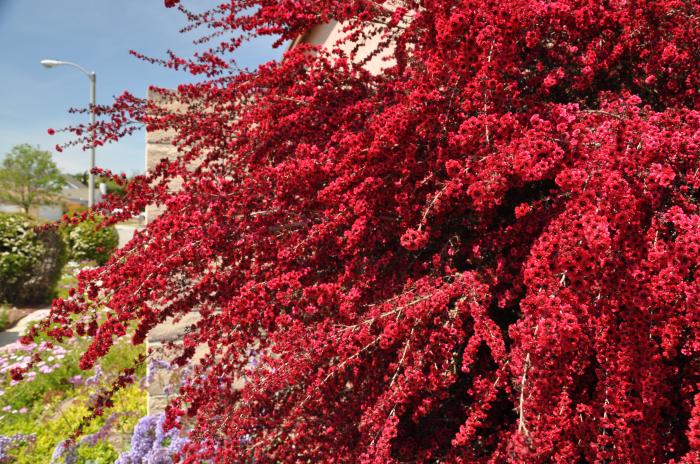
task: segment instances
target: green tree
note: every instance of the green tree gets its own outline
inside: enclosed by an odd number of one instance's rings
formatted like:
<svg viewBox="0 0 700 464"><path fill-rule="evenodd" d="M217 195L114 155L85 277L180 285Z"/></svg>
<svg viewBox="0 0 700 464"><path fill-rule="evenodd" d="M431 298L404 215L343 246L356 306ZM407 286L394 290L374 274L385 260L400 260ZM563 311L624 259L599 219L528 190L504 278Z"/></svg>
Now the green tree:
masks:
<svg viewBox="0 0 700 464"><path fill-rule="evenodd" d="M31 207L55 202L65 182L63 176L52 159L51 153L32 146L28 144L22 144L14 147L7 153L0 169L0 200L20 206L26 214Z"/></svg>
<svg viewBox="0 0 700 464"><path fill-rule="evenodd" d="M98 175L95 180L97 187L101 183L106 183L107 193L117 195L121 197L125 195L128 179L126 179L121 185L111 178L107 176L102 176ZM82 171L74 174L71 174L74 178L87 185L89 181L89 171Z"/></svg>
<svg viewBox="0 0 700 464"><path fill-rule="evenodd" d="M86 185L88 184L89 179L89 175L88 171L82 171L71 175L73 176L73 177L81 182Z"/></svg>

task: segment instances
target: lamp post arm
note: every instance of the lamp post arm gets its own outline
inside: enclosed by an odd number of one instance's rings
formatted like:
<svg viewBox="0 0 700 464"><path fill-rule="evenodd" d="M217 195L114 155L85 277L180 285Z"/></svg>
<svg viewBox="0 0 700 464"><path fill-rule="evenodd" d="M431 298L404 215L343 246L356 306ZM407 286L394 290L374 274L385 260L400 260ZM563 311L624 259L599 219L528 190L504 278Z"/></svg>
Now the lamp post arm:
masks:
<svg viewBox="0 0 700 464"><path fill-rule="evenodd" d="M96 161L95 150L96 152L96 131L95 127L96 119L96 73L87 70L81 66L72 62L56 60L42 60L41 64L48 68L65 65L76 68L88 77L90 84L90 109L89 107L90 115L91 147L89 178L88 206L91 208L95 205L95 177L92 171L94 170Z"/></svg>
<svg viewBox="0 0 700 464"><path fill-rule="evenodd" d="M79 70L91 79L92 79L92 77L95 73L87 70L83 67L73 62L61 61L60 64L71 66Z"/></svg>
<svg viewBox="0 0 700 464"><path fill-rule="evenodd" d="M96 201L95 176L92 171L95 167L96 161L96 146L95 148L96 136L95 126L96 118L96 73L88 71L83 67L75 63L64 61L60 64L71 66L77 69L87 76L90 82L90 121L91 133L90 166L88 182L88 205L91 209Z"/></svg>

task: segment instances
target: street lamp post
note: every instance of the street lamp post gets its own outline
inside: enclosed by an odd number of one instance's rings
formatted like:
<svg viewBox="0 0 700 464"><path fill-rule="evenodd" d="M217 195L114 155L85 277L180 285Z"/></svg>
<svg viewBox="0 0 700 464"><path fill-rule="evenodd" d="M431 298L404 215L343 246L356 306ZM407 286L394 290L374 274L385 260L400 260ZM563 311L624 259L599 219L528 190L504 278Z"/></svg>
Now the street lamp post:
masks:
<svg viewBox="0 0 700 464"><path fill-rule="evenodd" d="M95 167L96 159L96 150L95 146L96 138L96 134L94 126L96 119L96 73L88 71L83 67L71 62L52 60L42 60L41 63L44 67L49 68L64 65L71 66L79 70L88 77L90 84L90 121L92 138L90 164L89 177L89 188L88 205L91 209L95 202L95 179L92 171Z"/></svg>

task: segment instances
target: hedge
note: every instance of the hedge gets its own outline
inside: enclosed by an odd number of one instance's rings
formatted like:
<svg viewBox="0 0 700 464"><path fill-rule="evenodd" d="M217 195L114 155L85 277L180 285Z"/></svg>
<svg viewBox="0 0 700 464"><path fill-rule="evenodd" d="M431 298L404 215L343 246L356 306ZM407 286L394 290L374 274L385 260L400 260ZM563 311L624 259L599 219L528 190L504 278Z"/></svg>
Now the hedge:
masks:
<svg viewBox="0 0 700 464"><path fill-rule="evenodd" d="M78 261L89 260L94 260L100 265L105 263L109 258L118 245L119 239L115 226L103 227L99 227L97 221L85 221L65 228L63 232L64 239L68 246L70 259Z"/></svg>
<svg viewBox="0 0 700 464"><path fill-rule="evenodd" d="M55 288L66 260L66 248L59 232L51 228L38 228L39 223L22 214L0 214L0 301L16 305L23 304L38 304L47 302L54 294Z"/></svg>

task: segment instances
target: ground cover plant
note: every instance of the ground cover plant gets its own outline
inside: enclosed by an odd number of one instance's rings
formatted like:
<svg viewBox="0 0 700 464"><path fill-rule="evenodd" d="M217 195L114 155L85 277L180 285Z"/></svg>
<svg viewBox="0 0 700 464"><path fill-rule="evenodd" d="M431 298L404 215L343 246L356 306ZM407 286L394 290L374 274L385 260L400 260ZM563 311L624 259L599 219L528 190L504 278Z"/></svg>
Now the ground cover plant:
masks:
<svg viewBox="0 0 700 464"><path fill-rule="evenodd" d="M0 305L0 331L2 331L9 327L10 325L9 308L5 305Z"/></svg>
<svg viewBox="0 0 700 464"><path fill-rule="evenodd" d="M90 371L80 371L77 361L87 345L85 340L73 339L65 344L53 344L45 340L32 345L13 344L0 350L0 463L37 463L74 464L90 462L108 463L117 461L121 453L128 450L132 430L146 412L146 392L138 382L114 395L112 406L105 408L103 415L86 423L83 418L90 417L90 408L94 403L98 391L109 386L122 370L130 366L134 357L143 352L143 347L134 347L126 340L118 341L112 352ZM22 381L12 380L10 372L21 366L28 365L34 356L39 357ZM71 441L72 436L82 423L84 432L79 439ZM142 367L135 372L136 378L143 378L145 373Z"/></svg>
<svg viewBox="0 0 700 464"><path fill-rule="evenodd" d="M86 333L92 340L79 365L89 370L133 324L136 345L163 320L198 311L202 319L187 332L177 362L186 365L201 344L211 351L194 369L168 409L164 427L195 423L181 452L183 462L277 462L700 463L700 276L697 271L699 251L700 127L700 5L691 0L573 0L273 1L233 0L203 14L181 10L210 37L197 56L146 60L194 74L198 82L160 91L161 103L140 100L127 92L101 111L97 143L105 143L144 126L150 131L168 130L180 156L129 182L124 198L110 198L103 207L115 211L110 221L126 220L148 204L164 205L166 211L103 266L81 274L76 293L55 303L46 330L56 338ZM349 45L325 51L304 44L290 49L281 61L242 71L231 55L248 38L275 34L283 45L331 18L344 23ZM384 71L372 75L362 66L375 55L388 57ZM86 127L74 127L76 145L91 140ZM94 319L95 306L110 308L106 320ZM161 105L169 99L179 104L176 112ZM359 46L372 40L373 56ZM168 188L175 179L183 180L180 190Z"/></svg>

